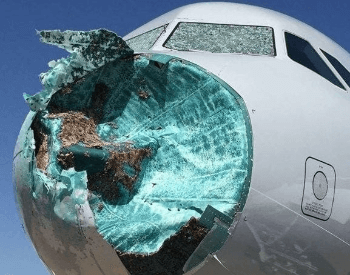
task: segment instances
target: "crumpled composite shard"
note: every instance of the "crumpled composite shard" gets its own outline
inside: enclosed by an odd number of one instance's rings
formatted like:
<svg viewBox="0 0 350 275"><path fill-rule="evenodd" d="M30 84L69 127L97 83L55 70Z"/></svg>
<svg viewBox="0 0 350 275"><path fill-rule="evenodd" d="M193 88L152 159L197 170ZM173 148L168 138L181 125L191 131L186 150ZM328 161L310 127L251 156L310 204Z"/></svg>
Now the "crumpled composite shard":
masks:
<svg viewBox="0 0 350 275"><path fill-rule="evenodd" d="M15 160L15 178L19 207L24 209L23 190L29 191L38 211L52 221L60 220L73 227L95 226L104 239L117 250L124 253L149 254L157 252L165 241L179 231L192 217L200 218L208 205L230 217L243 207L249 187L251 164L251 133L248 115L240 98L231 88L213 75L192 63L165 55L135 55L122 39L105 29L88 32L69 32L49 31L41 32L42 41L61 47L72 53L70 57L49 63L54 67L42 76L44 90L38 94L25 97L32 111L31 115L34 121L28 131L20 135L22 150ZM24 159L29 160L30 175L24 175L21 169ZM96 165L89 165L81 159L92 160L96 156ZM23 176L30 176L27 181L23 181ZM95 171L100 165L102 170Z"/></svg>
<svg viewBox="0 0 350 275"><path fill-rule="evenodd" d="M132 54L133 50L126 46L125 41L114 33L103 29L100 30L93 30L88 32L80 31L72 31L60 32L59 30L49 31L40 31L41 39L42 42L54 45L66 50L72 54L67 58L63 58L59 60L49 62L49 66L53 68L45 73L40 74L40 79L45 89L34 96L24 95L24 97L32 111L45 110L51 96L60 89L67 85L73 83L90 72L116 59ZM96 54L98 52L101 54Z"/></svg>

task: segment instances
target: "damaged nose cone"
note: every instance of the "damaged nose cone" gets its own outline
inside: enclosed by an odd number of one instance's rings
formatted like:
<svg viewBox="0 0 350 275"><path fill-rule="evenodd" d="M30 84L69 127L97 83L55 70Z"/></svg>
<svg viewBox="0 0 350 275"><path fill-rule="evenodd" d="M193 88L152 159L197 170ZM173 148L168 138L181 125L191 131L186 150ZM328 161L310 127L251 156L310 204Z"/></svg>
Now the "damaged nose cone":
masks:
<svg viewBox="0 0 350 275"><path fill-rule="evenodd" d="M219 250L229 235L227 230L235 214L244 204L249 188L251 168L251 129L244 103L234 90L218 78L192 63L166 55L154 54L135 55L122 39L115 34L105 30L86 32L41 31L42 41L64 48L72 54L68 58L50 62L51 70L41 76L44 87L42 92L25 98L31 109L18 140L14 163L14 176L18 204L25 227L41 259L56 274L85 274L93 266L93 274L183 274L199 265L209 254Z"/></svg>

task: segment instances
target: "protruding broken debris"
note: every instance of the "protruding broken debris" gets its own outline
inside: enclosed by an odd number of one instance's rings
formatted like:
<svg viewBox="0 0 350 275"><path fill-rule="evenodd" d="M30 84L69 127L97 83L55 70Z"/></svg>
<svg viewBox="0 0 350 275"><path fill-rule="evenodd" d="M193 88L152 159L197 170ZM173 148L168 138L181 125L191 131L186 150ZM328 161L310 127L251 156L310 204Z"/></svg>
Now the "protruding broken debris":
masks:
<svg viewBox="0 0 350 275"><path fill-rule="evenodd" d="M129 47L123 39L113 32L103 29L84 32L86 31L66 31L62 32L58 30L44 30L37 33L40 34L42 42L55 45L66 50L72 54L68 58L49 62L51 68L48 72L40 74L41 81L44 86L44 90L39 93L32 96L24 94L24 97L32 111L37 111L44 110L49 102L52 95L60 90L70 93L70 84L74 83L92 71L103 66L108 63L120 58L124 58L133 54L133 50Z"/></svg>
<svg viewBox="0 0 350 275"><path fill-rule="evenodd" d="M41 123L39 118L37 117L36 117L33 122L31 126L33 130L35 142L35 152L37 169L38 168L44 171L45 171L47 166L49 162L48 143L48 136L45 132L43 124Z"/></svg>
<svg viewBox="0 0 350 275"><path fill-rule="evenodd" d="M132 275L182 275L183 271L182 269L187 260L195 250L199 244L205 237L209 230L199 224L198 220L192 217L176 234L165 240L161 248L155 253L147 255L127 253L123 253L117 250L117 253L123 263L130 273Z"/></svg>
<svg viewBox="0 0 350 275"><path fill-rule="evenodd" d="M74 167L76 171L86 171L88 178L88 189L96 192L102 196L102 198L111 203L113 203L120 198L120 184L126 188L130 192L132 192L136 181L141 170L141 164L143 160L151 155L151 150L147 148L138 149L134 148L130 145L123 146L123 150L120 149L115 151L110 152L104 149L90 148L75 144L69 147L64 147L58 155L58 161L64 169L68 169ZM125 169L125 164L135 172L134 175L130 175Z"/></svg>
<svg viewBox="0 0 350 275"><path fill-rule="evenodd" d="M75 166L74 163L74 156L72 152L67 152L69 153L62 153L58 154L57 159L59 163L62 167L62 168L66 170L70 168Z"/></svg>
<svg viewBox="0 0 350 275"><path fill-rule="evenodd" d="M85 146L90 148L95 147L102 148L105 144L99 137L96 132L96 125L94 120L85 116L82 112L69 112L67 113L61 113L51 114L47 117L52 118L62 118L62 122L61 131L59 137L62 142L62 147L69 147L80 142L84 144Z"/></svg>
<svg viewBox="0 0 350 275"><path fill-rule="evenodd" d="M141 90L138 94L140 98L146 100L144 99L148 99L150 95L145 91Z"/></svg>

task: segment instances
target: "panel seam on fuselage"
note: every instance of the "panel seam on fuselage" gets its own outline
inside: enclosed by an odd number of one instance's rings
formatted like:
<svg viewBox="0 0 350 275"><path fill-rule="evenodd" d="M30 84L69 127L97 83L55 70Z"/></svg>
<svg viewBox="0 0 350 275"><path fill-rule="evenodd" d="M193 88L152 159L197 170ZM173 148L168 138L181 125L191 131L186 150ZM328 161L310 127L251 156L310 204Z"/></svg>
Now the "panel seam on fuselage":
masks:
<svg viewBox="0 0 350 275"><path fill-rule="evenodd" d="M308 221L314 225L318 227L324 231L328 233L336 238L347 245L350 246L350 244L338 236L331 232L314 222L295 211L286 206L274 199L268 196L260 191L259 191L252 187L250 187L251 189L267 198L292 212L302 218Z"/></svg>

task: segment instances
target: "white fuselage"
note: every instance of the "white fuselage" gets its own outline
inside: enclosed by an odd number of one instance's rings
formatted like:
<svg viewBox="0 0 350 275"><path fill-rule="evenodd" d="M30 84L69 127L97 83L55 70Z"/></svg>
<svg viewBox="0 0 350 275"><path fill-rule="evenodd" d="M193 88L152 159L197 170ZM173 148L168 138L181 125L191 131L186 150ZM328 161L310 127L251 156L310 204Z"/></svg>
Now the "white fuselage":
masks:
<svg viewBox="0 0 350 275"><path fill-rule="evenodd" d="M244 219L239 222L235 232L216 256L225 267L235 274L270 274L260 269L269 262L272 267L277 262L290 261L293 268L299 265L318 274L326 274L327 269L318 263L322 259L328 262L339 275L350 271L350 264L347 260L350 250L350 171L349 167L350 151L350 105L349 86L323 54L321 50L325 51L338 59L346 69L350 70L350 55L334 42L308 25L287 16L267 10L244 5L223 3L218 4L202 3L181 8L160 17L141 27L125 37L126 41L130 38L165 24L169 24L166 30L158 39L150 50L145 52L166 54L182 58L198 65L219 77L234 89L243 98L250 116L253 135L253 167L250 191L243 213ZM276 56L267 56L171 50L163 46L179 22L197 22L206 23L263 26L273 27L274 32ZM327 219L321 219L304 213L302 205L304 190L307 161L309 157L334 168L335 179L335 186L332 205ZM285 38L285 32L293 34L309 42L345 88L340 88L313 71L292 60L288 55ZM252 256L254 249L248 245L254 246L260 252L257 260ZM296 247L300 247L300 255L304 255L304 261L296 257ZM277 244L282 239L285 244Z"/></svg>

